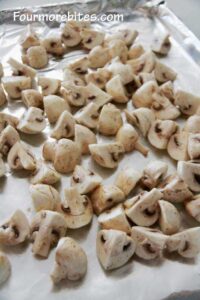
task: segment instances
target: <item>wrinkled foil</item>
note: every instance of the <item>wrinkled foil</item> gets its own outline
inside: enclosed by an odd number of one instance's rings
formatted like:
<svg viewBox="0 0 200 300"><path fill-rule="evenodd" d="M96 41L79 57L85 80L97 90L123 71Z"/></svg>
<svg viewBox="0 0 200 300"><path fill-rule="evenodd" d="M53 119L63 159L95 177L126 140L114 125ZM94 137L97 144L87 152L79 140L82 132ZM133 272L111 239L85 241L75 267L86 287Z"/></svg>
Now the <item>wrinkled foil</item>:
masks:
<svg viewBox="0 0 200 300"><path fill-rule="evenodd" d="M194 260L186 260L175 255L158 260L147 262L134 256L132 260L124 266L116 270L106 273L101 267L96 256L95 243L98 226L95 216L91 225L79 230L68 230L67 234L77 240L85 250L88 258L88 271L84 279L79 282L63 282L54 288L49 276L53 267L55 252L55 248L51 251L48 259L39 259L33 256L31 249L31 244L14 247L6 247L2 249L8 254L12 265L12 274L10 278L0 289L0 300L61 300L65 299L90 300L135 300L186 299L199 299L200 261L199 256ZM55 13L62 14L75 11L85 13L124 13L124 23L98 23L94 26L109 33L122 27L135 28L141 33L138 39L148 48L153 38L158 31L168 30L171 35L172 47L168 57L162 59L180 74L175 83L175 87L179 87L194 93L200 94L199 80L200 76L200 42L169 9L165 6L164 1L110 0L99 1L93 0L85 2L70 2L63 4L31 8L19 8L20 13ZM30 220L35 213L29 192L29 182L24 172L14 173L8 171L5 178L0 180L0 221L6 218L19 207L25 212ZM13 10L5 10L0 12L0 56L4 65L5 75L11 74L7 61L10 56L20 60L20 48L18 44L19 37L25 29L25 25L13 21ZM91 168L102 176L105 184L113 183L117 173L121 170L131 166L138 170L143 169L150 160L159 159L167 162L169 166L169 174L175 170L175 165L165 152L159 152L148 145L150 152L147 158L136 152L126 155L119 165L118 169L112 172L103 169L94 164L89 156L82 159L82 165ZM38 72L40 74L55 77L62 79L62 70L68 62L84 54L80 49L71 53L67 53L62 60L52 58L48 67ZM41 157L42 144L49 135L51 129L48 125L43 134L36 136L21 135L22 140L28 143L37 157ZM34 23L33 26L40 36L45 36L51 30L59 31L60 24L56 23ZM10 112L20 117L26 109L20 101L9 101L8 105L0 111ZM181 211L182 229L192 226L199 226L191 218L185 215L184 211ZM70 176L63 176L62 181L57 187L63 197L63 189L69 186ZM98 137L99 141L105 141L104 137Z"/></svg>

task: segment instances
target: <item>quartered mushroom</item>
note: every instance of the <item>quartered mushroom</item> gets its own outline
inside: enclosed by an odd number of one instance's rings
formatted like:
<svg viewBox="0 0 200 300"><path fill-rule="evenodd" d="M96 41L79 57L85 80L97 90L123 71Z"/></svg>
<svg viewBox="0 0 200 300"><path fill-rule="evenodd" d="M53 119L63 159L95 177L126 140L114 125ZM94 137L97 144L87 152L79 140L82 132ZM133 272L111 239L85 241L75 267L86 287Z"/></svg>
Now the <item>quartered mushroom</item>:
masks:
<svg viewBox="0 0 200 300"><path fill-rule="evenodd" d="M105 168L107 168L112 169L117 167L119 163L119 162L123 155L125 151L123 146L121 143L117 142L110 142L112 143L102 144L90 144L89 147L90 152L93 159L96 163Z"/></svg>
<svg viewBox="0 0 200 300"><path fill-rule="evenodd" d="M144 107L148 107L150 108L153 102L153 94L157 92L158 88L158 86L156 82L154 81L148 81L142 85L133 95L132 97L132 101L133 105L137 108Z"/></svg>
<svg viewBox="0 0 200 300"><path fill-rule="evenodd" d="M84 251L80 245L73 239L69 237L65 237L60 240L57 246L56 251L55 258L55 262L53 270L51 273L51 278L54 284L58 284L61 280L65 280L65 279L73 281L76 281L82 279L85 275L87 271L87 257Z"/></svg>
<svg viewBox="0 0 200 300"><path fill-rule="evenodd" d="M76 121L80 124L87 127L91 129L95 129L97 127L99 115L99 109L97 105L94 103L92 102L88 104L83 108L78 111L77 112L74 116Z"/></svg>
<svg viewBox="0 0 200 300"><path fill-rule="evenodd" d="M195 257L199 254L200 250L200 227L194 227L175 234L167 238L166 245L168 251L171 252L176 252L185 258L191 258Z"/></svg>
<svg viewBox="0 0 200 300"><path fill-rule="evenodd" d="M4 176L6 172L6 167L3 160L1 154L0 157L0 178Z"/></svg>
<svg viewBox="0 0 200 300"><path fill-rule="evenodd" d="M13 246L22 243L28 239L30 235L30 229L28 220L24 213L20 210L16 210L10 217L9 219L8 219L0 225L0 244L4 245Z"/></svg>
<svg viewBox="0 0 200 300"><path fill-rule="evenodd" d="M199 222L200 222L200 195L198 194L199 195L195 195L192 199L192 201L187 201L185 204L185 208L189 215L191 216Z"/></svg>
<svg viewBox="0 0 200 300"><path fill-rule="evenodd" d="M74 136L75 128L75 120L73 116L70 112L66 111L63 111L61 115L59 117L53 130L52 129L51 137L57 139L73 137Z"/></svg>
<svg viewBox="0 0 200 300"><path fill-rule="evenodd" d="M133 59L137 59L138 58L143 54L144 54L145 51L142 45L138 43L136 44L134 43L130 48L128 52L128 56L129 60Z"/></svg>
<svg viewBox="0 0 200 300"><path fill-rule="evenodd" d="M174 81L176 79L177 75L177 73L172 69L168 66L161 62L157 60L155 64L155 67L154 72L156 80L160 83L164 83L168 81Z"/></svg>
<svg viewBox="0 0 200 300"><path fill-rule="evenodd" d="M20 120L20 121L17 127L18 130L24 133L31 134L36 134L40 133L45 129L46 125L46 123L44 113L40 108L34 107L29 107Z"/></svg>
<svg viewBox="0 0 200 300"><path fill-rule="evenodd" d="M178 128L178 124L175 122L171 120L157 120L153 122L149 130L148 135L148 139L151 145L158 149L167 149L167 147L170 137L176 132Z"/></svg>
<svg viewBox="0 0 200 300"><path fill-rule="evenodd" d="M79 86L83 86L85 85L85 81L73 71L68 67L65 67L63 70L63 85L65 82Z"/></svg>
<svg viewBox="0 0 200 300"><path fill-rule="evenodd" d="M159 92L171 101L172 104L176 104L174 103L175 101L175 97L174 86L172 81L168 81L159 86Z"/></svg>
<svg viewBox="0 0 200 300"><path fill-rule="evenodd" d="M117 75L119 75L121 79L122 84L125 84L123 85L130 83L134 78L134 74L133 74L131 66L127 64L123 64L119 58L120 57L116 57L111 60L105 68L110 72L111 72L113 77Z"/></svg>
<svg viewBox="0 0 200 300"><path fill-rule="evenodd" d="M82 39L82 43L84 48L89 49L89 50L94 48L94 47L102 44L104 40L105 34L103 32L97 31L91 28L83 28L80 33L80 35Z"/></svg>
<svg viewBox="0 0 200 300"><path fill-rule="evenodd" d="M89 149L89 145L97 143L97 139L95 133L88 128L82 125L76 124L75 127L74 131L75 131L74 135L74 139L75 143L79 146L80 149L82 154L88 154L90 153Z"/></svg>
<svg viewBox="0 0 200 300"><path fill-rule="evenodd" d="M47 52L45 48L46 47L40 46L31 46L27 51L22 57L22 61L26 64L27 64L33 68L37 69L41 69L47 66L49 58L48 60L48 57Z"/></svg>
<svg viewBox="0 0 200 300"><path fill-rule="evenodd" d="M180 160L188 160L189 156L188 155L188 133L182 130L179 131L171 136L168 143L167 148L167 149L169 156L175 160L179 161Z"/></svg>
<svg viewBox="0 0 200 300"><path fill-rule="evenodd" d="M80 194L87 194L93 191L101 184L102 180L102 178L97 174L90 170L83 167L79 165L77 165L74 170L71 179L71 186L75 186Z"/></svg>
<svg viewBox="0 0 200 300"><path fill-rule="evenodd" d="M22 76L9 76L7 77L3 77L2 79L2 83L5 90L8 94L10 98L14 99L18 99L21 97L21 93L23 90L30 89L31 87L31 79L30 77Z"/></svg>
<svg viewBox="0 0 200 300"><path fill-rule="evenodd" d="M169 99L162 94L160 93L157 93L153 94L153 101L151 107L151 108L157 119L166 120L173 120L177 119L180 115L181 114L178 108L171 103Z"/></svg>
<svg viewBox="0 0 200 300"><path fill-rule="evenodd" d="M150 189L154 188L158 186L158 184L162 182L166 175L168 170L168 166L165 162L158 160L155 161L152 161L144 168L143 173L141 180L142 185Z"/></svg>
<svg viewBox="0 0 200 300"><path fill-rule="evenodd" d="M148 260L159 258L162 256L162 252L165 248L166 241L167 237L161 232L159 230L143 227L138 226L134 226L133 228L132 226L131 236L133 240L136 245L135 254L139 257L143 259Z"/></svg>
<svg viewBox="0 0 200 300"><path fill-rule="evenodd" d="M135 244L133 240L124 232L118 230L114 230L110 229L112 230L100 230L97 235L96 246L97 256L101 264L105 270L110 270L118 268L126 264L133 255L135 250Z"/></svg>
<svg viewBox="0 0 200 300"><path fill-rule="evenodd" d="M85 76L85 79L88 84L91 83L92 83L97 86L101 89L104 89L106 84L110 79L112 74L110 74L112 73L104 68L100 68L96 70L89 73Z"/></svg>
<svg viewBox="0 0 200 300"><path fill-rule="evenodd" d="M6 125L10 125L15 128L16 128L19 122L19 121L18 117L13 116L13 115L1 112L0 113L0 133L8 126Z"/></svg>
<svg viewBox="0 0 200 300"><path fill-rule="evenodd" d="M153 71L152 73L143 72L139 73L136 77L137 83L138 83L138 87L139 87L145 83L151 81L155 81L155 77Z"/></svg>
<svg viewBox="0 0 200 300"><path fill-rule="evenodd" d="M51 186L46 184L34 184L36 185L31 185L29 189L34 207L36 211L45 210L57 210L58 207L61 201L60 196L57 190Z"/></svg>
<svg viewBox="0 0 200 300"><path fill-rule="evenodd" d="M32 89L26 89L28 90L23 90L21 94L23 103L27 106L25 107L34 107L43 108L43 98L39 91Z"/></svg>
<svg viewBox="0 0 200 300"><path fill-rule="evenodd" d="M111 209L106 211L98 216L98 221L102 229L111 229L120 230L126 232L126 233L130 233L131 229L131 227L128 221L126 216L122 205L120 203L119 205Z"/></svg>
<svg viewBox="0 0 200 300"><path fill-rule="evenodd" d="M123 124L122 116L121 115L121 111L114 105L109 103L105 105L104 105L100 113L99 117L98 126L98 130L101 134L110 136L111 135L115 135L120 128Z"/></svg>
<svg viewBox="0 0 200 300"><path fill-rule="evenodd" d="M111 58L110 56L109 49L100 45L99 45L95 47L89 52L88 57L89 63L91 68L101 68L105 66Z"/></svg>
<svg viewBox="0 0 200 300"><path fill-rule="evenodd" d="M81 77L83 77L88 73L88 69L90 64L88 57L85 56L81 58L76 60L68 65L69 69L74 72Z"/></svg>
<svg viewBox="0 0 200 300"><path fill-rule="evenodd" d="M18 61L13 58L10 58L8 61L8 63L11 67L13 71L13 75L20 76L25 76L33 78L35 77L37 73L36 72L34 69Z"/></svg>
<svg viewBox="0 0 200 300"><path fill-rule="evenodd" d="M138 133L137 132L133 126L129 124L124 124L118 131L116 136L116 140L117 142L122 144L124 148L125 152L130 152L134 150L136 150L138 151L145 156L147 156L149 149L146 147L140 142Z"/></svg>
<svg viewBox="0 0 200 300"><path fill-rule="evenodd" d="M61 81L58 79L47 77L42 76L38 77L38 85L41 86L43 96L54 95L58 93L60 89L61 85Z"/></svg>
<svg viewBox="0 0 200 300"><path fill-rule="evenodd" d="M48 53L59 56L62 56L64 54L65 48L62 43L61 37L59 35L53 34L51 34L45 38L41 41L41 45L44 46L47 52Z"/></svg>
<svg viewBox="0 0 200 300"><path fill-rule="evenodd" d="M45 184L52 185L60 181L61 177L59 173L53 168L48 165L42 161L38 161L36 167L36 169L30 180L31 183L34 184Z"/></svg>
<svg viewBox="0 0 200 300"><path fill-rule="evenodd" d="M9 260L7 256L2 252L0 252L0 285L7 281L11 273L11 265Z"/></svg>
<svg viewBox="0 0 200 300"><path fill-rule="evenodd" d="M64 192L65 196L61 203L60 211L63 215L64 216L66 221L67 227L72 229L81 228L89 224L92 220L93 215L93 211L91 203L89 199L86 195L81 195L78 190L76 186L65 189Z"/></svg>
<svg viewBox="0 0 200 300"><path fill-rule="evenodd" d="M134 168L128 167L118 173L116 178L114 182L114 184L124 192L125 196L129 196L127 195L133 190L140 179L142 175L140 172L135 170Z"/></svg>
<svg viewBox="0 0 200 300"><path fill-rule="evenodd" d="M7 98L2 86L1 84L0 86L0 106L3 106L6 102L7 104Z"/></svg>
<svg viewBox="0 0 200 300"><path fill-rule="evenodd" d="M200 97L192 94L188 92L182 90L178 90L175 94L175 105L177 105L182 113L185 115L189 115L190 116L195 114L200 106Z"/></svg>
<svg viewBox="0 0 200 300"><path fill-rule="evenodd" d="M50 96L45 96L43 100L44 102L44 109L48 119L50 123L55 123L58 119L64 110L65 111L69 111L70 113L70 108L68 102L64 99L58 96L54 95L48 95Z"/></svg>
<svg viewBox="0 0 200 300"><path fill-rule="evenodd" d="M184 181L193 192L200 192L200 165L199 161L194 161L194 160L192 161L179 161L177 165L177 170L178 174Z"/></svg>
<svg viewBox="0 0 200 300"><path fill-rule="evenodd" d="M189 134L188 143L188 153L189 157L191 160L200 159L200 133L192 134L193 133Z"/></svg>
<svg viewBox="0 0 200 300"><path fill-rule="evenodd" d="M89 103L91 101L93 103L99 108L111 101L112 97L112 96L102 90L97 86L92 83L89 83L86 88L86 92L85 90L86 95L86 99Z"/></svg>
<svg viewBox="0 0 200 300"><path fill-rule="evenodd" d="M110 59L117 57L119 57L122 62L125 63L126 63L128 55L128 49L126 45L125 41L117 39L110 41L107 46L109 50L109 53Z"/></svg>
<svg viewBox="0 0 200 300"><path fill-rule="evenodd" d="M146 192L144 191L140 193L132 198L125 201L124 205L126 214L131 221L136 224L140 226L150 226L154 224L158 219L159 215L158 202L162 197L162 193L157 189L155 188L150 191L151 192Z"/></svg>
<svg viewBox="0 0 200 300"><path fill-rule="evenodd" d="M4 128L0 135L0 153L6 157L12 147L16 142L20 141L20 137L18 133L15 128L10 125L6 125L8 126Z"/></svg>
<svg viewBox="0 0 200 300"><path fill-rule="evenodd" d="M76 46L80 43L82 38L81 39L80 33L81 29L85 27L88 27L88 23L87 22L83 22L73 21L74 20L66 22L66 23L62 30L62 40L67 47L72 47Z"/></svg>
<svg viewBox="0 0 200 300"><path fill-rule="evenodd" d="M90 196L90 197L94 211L97 215L98 215L107 209L108 209L124 201L125 197L123 191L116 186L114 185L101 185L95 189Z"/></svg>
<svg viewBox="0 0 200 300"><path fill-rule="evenodd" d="M56 245L60 238L64 237L66 233L67 227L67 225L65 219L63 215L57 212L46 210L42 210L38 212L37 212L35 216L33 218L31 224L31 238L33 242L32 252L36 255L40 256L44 258L47 258L49 254L50 248Z"/></svg>
<svg viewBox="0 0 200 300"><path fill-rule="evenodd" d="M141 72L145 72L150 73L152 72L155 66L155 56L153 52L152 51L148 51L146 52L137 58L135 59L128 60L127 63L128 64L131 66L132 70L133 73L137 75L138 74Z"/></svg>
<svg viewBox="0 0 200 300"><path fill-rule="evenodd" d="M84 86L76 85L73 83L66 81L62 83L61 93L67 102L71 105L76 107L80 107L84 105L85 105L86 99L86 89Z"/></svg>
<svg viewBox="0 0 200 300"><path fill-rule="evenodd" d="M9 151L7 159L10 169L17 170L22 170L22 169L30 171L34 171L36 168L36 162L35 158L33 154L30 150L24 143L20 142L16 142Z"/></svg>
<svg viewBox="0 0 200 300"><path fill-rule="evenodd" d="M115 75L114 77L109 80L106 84L106 89L107 93L111 95L113 99L114 102L119 103L127 103L128 101L128 99L125 88L122 83L122 81L120 75Z"/></svg>
<svg viewBox="0 0 200 300"><path fill-rule="evenodd" d="M167 201L163 200L159 200L158 203L159 203L160 211L159 224L161 229L164 234L169 235L177 233L179 231L181 222L180 215L176 207L171 203Z"/></svg>
<svg viewBox="0 0 200 300"><path fill-rule="evenodd" d="M190 133L200 133L200 115L192 115L194 116L190 116L187 120L184 127L184 130Z"/></svg>
<svg viewBox="0 0 200 300"><path fill-rule="evenodd" d="M156 36L153 41L151 49L157 54L163 55L167 55L171 48L171 43L169 37L170 39L169 33L166 32L165 34L161 34Z"/></svg>
<svg viewBox="0 0 200 300"><path fill-rule="evenodd" d="M33 29L30 24L29 24L26 29L26 30L20 37L20 41L19 41L22 48L26 50L31 47L33 46L37 46L40 45L40 41L39 38Z"/></svg>

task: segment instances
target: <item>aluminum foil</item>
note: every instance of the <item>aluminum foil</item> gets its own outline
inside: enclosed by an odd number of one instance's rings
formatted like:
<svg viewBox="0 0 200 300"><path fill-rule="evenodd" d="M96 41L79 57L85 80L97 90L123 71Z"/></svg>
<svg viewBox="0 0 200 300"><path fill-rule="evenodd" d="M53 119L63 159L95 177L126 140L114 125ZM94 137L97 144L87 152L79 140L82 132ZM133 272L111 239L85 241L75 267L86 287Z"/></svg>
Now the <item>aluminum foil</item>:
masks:
<svg viewBox="0 0 200 300"><path fill-rule="evenodd" d="M200 270L200 260L198 256L195 260L186 260L174 255L163 259L147 262L134 256L132 260L124 266L114 271L105 273L101 267L96 256L95 243L98 227L96 217L94 217L92 224L83 229L72 231L68 230L67 234L77 240L87 253L88 261L88 273L81 282L64 282L54 288L49 276L54 263L55 249L51 251L48 259L43 260L34 257L31 251L31 244L15 247L3 248L10 258L12 266L12 274L9 280L0 288L0 300L61 300L65 299L90 300L108 300L112 299L119 300L160 300L176 293L171 299L180 299L177 295L181 292L181 299L194 299L200 298L199 288ZM69 11L93 12L98 14L111 12L124 14L124 23L98 23L94 25L99 29L110 33L122 27L136 28L140 34L138 40L148 48L155 34L159 31L167 30L171 33L172 48L167 58L162 59L177 71L178 75L175 85L195 93L200 94L199 80L200 76L200 43L197 39L173 14L161 1L130 1L126 0L98 1L93 0L88 2L78 2L28 9L19 9L21 13L28 11L40 13L65 13ZM25 212L30 220L34 214L29 191L29 183L26 176L23 172L15 173L8 171L5 179L0 181L0 221L19 208ZM20 58L20 49L18 45L18 38L25 29L25 25L13 22L13 10L0 12L0 56L5 68L5 75L11 74L7 61L9 57ZM102 176L105 184L112 183L118 172L128 166L141 170L150 161L154 159L160 159L167 162L169 166L169 173L175 170L175 165L165 152L158 152L150 147L150 152L147 158L136 152L126 155L119 165L118 169L113 172L106 171L93 163L90 157L82 158L82 164L91 168ZM65 55L63 60L52 59L48 67L38 73L62 79L62 69L69 62L81 55L82 51L76 51ZM45 140L49 136L50 126L48 126L43 134L36 136L21 135L22 140L29 144L38 158L41 157L41 147ZM36 23L32 25L40 35L44 36L51 30L59 31L60 24ZM1 110L21 116L25 109L20 101L9 101L9 105ZM198 225L181 211L183 228ZM61 184L57 186L63 197L63 189L69 186L69 176L63 176ZM100 141L105 139L98 137Z"/></svg>

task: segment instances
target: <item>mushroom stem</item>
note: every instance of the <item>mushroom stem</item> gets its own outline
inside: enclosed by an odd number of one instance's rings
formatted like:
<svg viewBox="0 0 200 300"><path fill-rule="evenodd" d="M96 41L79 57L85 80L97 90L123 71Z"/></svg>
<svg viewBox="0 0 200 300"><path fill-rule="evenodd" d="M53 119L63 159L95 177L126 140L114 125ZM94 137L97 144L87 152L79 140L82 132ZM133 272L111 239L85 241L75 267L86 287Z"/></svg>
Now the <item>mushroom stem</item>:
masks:
<svg viewBox="0 0 200 300"><path fill-rule="evenodd" d="M150 150L138 141L135 143L135 149L141 153L145 156L147 156L149 151Z"/></svg>

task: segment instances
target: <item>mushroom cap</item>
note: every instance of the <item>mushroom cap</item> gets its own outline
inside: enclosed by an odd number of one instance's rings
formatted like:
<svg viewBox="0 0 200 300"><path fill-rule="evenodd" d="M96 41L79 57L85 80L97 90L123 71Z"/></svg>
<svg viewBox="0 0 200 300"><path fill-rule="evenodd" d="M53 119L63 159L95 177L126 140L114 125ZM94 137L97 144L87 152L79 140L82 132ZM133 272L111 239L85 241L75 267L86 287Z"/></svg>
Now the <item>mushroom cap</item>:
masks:
<svg viewBox="0 0 200 300"><path fill-rule="evenodd" d="M190 116L187 120L185 124L184 130L190 133L200 133L200 116L198 115L192 115L194 116Z"/></svg>
<svg viewBox="0 0 200 300"><path fill-rule="evenodd" d="M107 70L112 73L112 76L119 75L121 79L122 84L126 85L127 84L131 82L134 78L134 74L133 74L131 66L127 64L123 64L119 58L120 57L116 57L111 60L106 67Z"/></svg>
<svg viewBox="0 0 200 300"><path fill-rule="evenodd" d="M88 128L82 125L76 124L75 127L75 143L80 147L82 155L91 153L90 152L89 149L89 145L97 143L97 139L95 133Z"/></svg>
<svg viewBox="0 0 200 300"><path fill-rule="evenodd" d="M80 33L80 35L82 39L82 43L84 48L89 49L89 50L94 48L94 47L102 44L104 40L105 33L103 32L97 31L91 28L83 28Z"/></svg>
<svg viewBox="0 0 200 300"><path fill-rule="evenodd" d="M160 214L159 221L160 227L163 233L167 235L170 235L178 232L180 228L181 221L180 219L180 215L176 207L171 203L167 201L163 200L160 200L158 201L160 209Z"/></svg>
<svg viewBox="0 0 200 300"><path fill-rule="evenodd" d="M48 56L45 47L44 47L40 45L38 46L32 46L29 48L28 48L26 56L28 61L28 64L33 68L37 69L41 69L47 66L48 62Z"/></svg>
<svg viewBox="0 0 200 300"><path fill-rule="evenodd" d="M82 27L81 22L75 21L67 21L65 25L62 30L62 40L65 45L65 46L69 47L73 47L78 45L81 41L80 31Z"/></svg>
<svg viewBox="0 0 200 300"><path fill-rule="evenodd" d="M75 120L73 116L70 112L66 111L63 111L59 117L53 130L52 129L51 137L57 139L73 137L74 136L75 126Z"/></svg>
<svg viewBox="0 0 200 300"><path fill-rule="evenodd" d="M197 134L191 133L189 134L188 143L188 149L187 147L189 157L191 160L200 159L200 133L195 133Z"/></svg>
<svg viewBox="0 0 200 300"><path fill-rule="evenodd" d="M156 81L152 80L153 81L148 81L146 82L133 94L132 99L133 104L136 108L145 107L150 108L152 104L153 100L153 94L157 91L158 87Z"/></svg>
<svg viewBox="0 0 200 300"><path fill-rule="evenodd" d="M51 185L57 183L59 180L60 182L61 177L59 173L55 171L55 169L49 166L42 161L38 161L40 162L37 162L37 167L33 175L30 180L31 183L34 184L46 184Z"/></svg>
<svg viewBox="0 0 200 300"><path fill-rule="evenodd" d="M42 94L43 96L54 95L58 93L60 89L61 85L61 81L58 79L47 77L40 76L39 78L38 76L38 85L41 86L42 90Z"/></svg>
<svg viewBox="0 0 200 300"><path fill-rule="evenodd" d="M12 115L6 113L0 112L0 134L3 130L4 129L5 129L7 125L11 125L12 127L16 128L19 122L19 119L16 117Z"/></svg>
<svg viewBox="0 0 200 300"><path fill-rule="evenodd" d="M164 64L157 60L155 66L154 72L156 80L160 83L164 83L168 81L174 81L176 79L177 75L177 73L175 71L165 64Z"/></svg>
<svg viewBox="0 0 200 300"><path fill-rule="evenodd" d="M5 156L7 155L12 147L16 142L20 141L20 137L18 133L15 129L15 128L10 125L7 125L2 131L0 134L0 153Z"/></svg>
<svg viewBox="0 0 200 300"><path fill-rule="evenodd" d="M75 114L75 119L78 123L91 129L95 129L97 127L99 114L98 110L98 106L94 103L92 102L88 104L83 108L81 109Z"/></svg>
<svg viewBox="0 0 200 300"><path fill-rule="evenodd" d="M172 135L169 140L167 147L167 149L169 156L175 160L179 161L180 160L187 160L188 158L188 133L184 131L180 130L180 131Z"/></svg>
<svg viewBox="0 0 200 300"><path fill-rule="evenodd" d="M152 161L149 163L148 163L143 172L143 175L141 179L142 185L143 185L149 189L151 189L157 187L159 183L163 180L167 173L168 167L167 163L164 162L159 160L155 160L157 161Z"/></svg>
<svg viewBox="0 0 200 300"><path fill-rule="evenodd" d="M61 115L63 111L69 111L70 113L70 108L68 102L62 98L58 96L54 95L48 95L50 96L45 96L43 100L44 102L44 109L48 119L50 123L55 123L58 119L60 115Z"/></svg>
<svg viewBox="0 0 200 300"><path fill-rule="evenodd" d="M184 181L193 192L200 192L200 166L199 161L186 161L188 162L183 161L179 161L177 165L177 170L178 174Z"/></svg>
<svg viewBox="0 0 200 300"><path fill-rule="evenodd" d="M141 172L138 171L133 168L129 168L131 167L127 168L126 168L118 173L116 178L114 184L124 192L125 196L129 196L128 195L135 187L137 183L140 179L142 175Z"/></svg>
<svg viewBox="0 0 200 300"><path fill-rule="evenodd" d="M30 77L22 76L8 76L2 78L2 83L5 90L12 99L17 99L21 98L21 93L23 90L30 89L31 87L31 79Z"/></svg>
<svg viewBox="0 0 200 300"><path fill-rule="evenodd" d="M110 56L109 49L100 45L96 45L90 52L89 51L88 58L90 65L91 68L100 68L104 67L109 60L110 60Z"/></svg>
<svg viewBox="0 0 200 300"><path fill-rule="evenodd" d="M136 143L139 137L138 133L137 132L133 126L129 124L123 124L125 125L121 126L117 133L116 138L116 140L117 142L122 144L124 148L125 152L130 152L134 150L135 148Z"/></svg>
<svg viewBox="0 0 200 300"><path fill-rule="evenodd" d="M108 49L109 47L109 57L112 58L119 57L122 62L125 63L126 63L128 55L128 49L126 44L124 40L116 39L112 39L114 40L110 40L107 44Z"/></svg>
<svg viewBox="0 0 200 300"><path fill-rule="evenodd" d="M190 116L195 114L198 109L200 105L200 97L187 92L182 90L178 90L175 94L175 105L177 105L182 113Z"/></svg>
<svg viewBox="0 0 200 300"><path fill-rule="evenodd" d="M21 94L22 94L22 100L24 104L28 107L34 107L43 108L43 98L39 91L32 89L26 89L28 90L23 90Z"/></svg>
<svg viewBox="0 0 200 300"><path fill-rule="evenodd" d="M46 125L46 123L43 110L42 110L39 108L33 107L29 107L20 120L19 125L18 123L17 129L24 133L31 134L36 134L40 133L45 129Z"/></svg>
<svg viewBox="0 0 200 300"><path fill-rule="evenodd" d="M122 126L123 122L120 110L114 105L109 103L109 104L104 105L99 116L98 129L101 134L108 135L115 135L121 126Z"/></svg>
<svg viewBox="0 0 200 300"><path fill-rule="evenodd" d="M11 273L11 265L9 260L7 256L2 252L0 252L0 285L8 280L9 277Z"/></svg>
<svg viewBox="0 0 200 300"><path fill-rule="evenodd" d="M111 95L113 99L114 102L119 103L126 103L128 102L128 98L126 94L127 94L124 86L123 85L120 75L114 75L106 84L106 89L107 93Z"/></svg>
<svg viewBox="0 0 200 300"><path fill-rule="evenodd" d="M90 82L96 85L101 89L105 88L106 83L108 82L111 77L112 73L106 69L104 68L100 68L87 74L85 77L86 82L89 84Z"/></svg>
<svg viewBox="0 0 200 300"><path fill-rule="evenodd" d="M139 74L140 72L144 72L151 73L153 70L155 66L155 56L153 52L151 51L147 51L142 54L142 55L135 59L128 60L127 63L128 64L130 65L134 74Z"/></svg>
<svg viewBox="0 0 200 300"><path fill-rule="evenodd" d="M63 81L62 84L61 94L62 94L64 99L71 105L75 107L82 107L84 104L85 106L86 98L86 87L80 85L76 85L73 81L73 83L70 81Z"/></svg>
<svg viewBox="0 0 200 300"><path fill-rule="evenodd" d="M41 41L41 45L44 46L48 54L49 53L50 53L54 55L58 55L59 56L64 54L65 49L62 43L61 37L51 33L45 38Z"/></svg>
<svg viewBox="0 0 200 300"><path fill-rule="evenodd" d="M190 201L185 203L185 207L188 214L194 218L199 222L200 222L200 195L196 195L194 198L194 200Z"/></svg>

